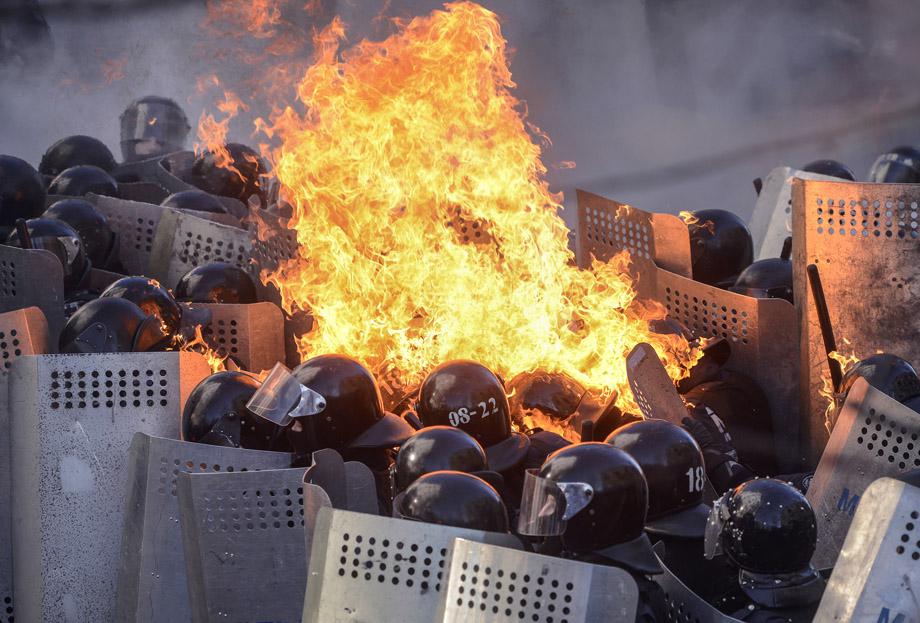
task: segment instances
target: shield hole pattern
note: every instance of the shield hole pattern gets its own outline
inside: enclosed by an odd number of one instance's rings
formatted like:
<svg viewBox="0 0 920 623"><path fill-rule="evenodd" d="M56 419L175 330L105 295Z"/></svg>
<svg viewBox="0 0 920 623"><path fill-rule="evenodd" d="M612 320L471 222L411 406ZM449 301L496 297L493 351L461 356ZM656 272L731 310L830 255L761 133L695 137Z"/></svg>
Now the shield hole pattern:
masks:
<svg viewBox="0 0 920 623"><path fill-rule="evenodd" d="M654 419L653 411L651 405L645 392L640 389L638 385L634 383L630 383L631 390L642 414L648 419Z"/></svg>
<svg viewBox="0 0 920 623"><path fill-rule="evenodd" d="M178 259L189 268L193 268L201 264L212 262L227 262L246 270L249 264L245 256L249 253L243 246L227 241L186 231L183 242L178 254Z"/></svg>
<svg viewBox="0 0 920 623"><path fill-rule="evenodd" d="M15 262L4 260L0 260L0 296L7 298L15 298L17 294L16 269Z"/></svg>
<svg viewBox="0 0 920 623"><path fill-rule="evenodd" d="M914 531L919 523L920 525L920 512L915 510L910 513L910 521L906 522L904 526L903 532L900 536L899 543L896 548L897 555L909 555L914 562L920 560L920 531Z"/></svg>
<svg viewBox="0 0 920 623"><path fill-rule="evenodd" d="M226 357L229 355L237 355L239 351L239 335L238 322L232 319L230 320L219 319L214 322L204 327L203 336L210 346L222 357Z"/></svg>
<svg viewBox="0 0 920 623"><path fill-rule="evenodd" d="M177 493L177 482L179 473L184 473L230 472L247 472L249 468L230 465L220 466L220 464L197 461L184 457L173 456L169 457L161 456L160 461L158 494L166 496L168 491L168 495L175 497Z"/></svg>
<svg viewBox="0 0 920 623"><path fill-rule="evenodd" d="M257 258L257 263L261 266L272 266L277 267L280 263L296 256L298 247L296 232L289 230L285 230L275 234L266 240L253 239L253 257Z"/></svg>
<svg viewBox="0 0 920 623"><path fill-rule="evenodd" d="M602 210L588 207L585 212L587 221L586 234L588 239L596 243L610 247L615 253L624 250L628 251L631 256L636 256L648 259L652 259L651 226L645 219L630 218L633 212L623 215L618 215L608 210Z"/></svg>
<svg viewBox="0 0 920 623"><path fill-rule="evenodd" d="M897 466L899 470L913 469L920 466L920 435L913 429L906 427L874 409L870 409L868 416L864 418L856 440L858 445L863 446L876 460L883 461Z"/></svg>
<svg viewBox="0 0 920 623"><path fill-rule="evenodd" d="M135 250L146 253L151 253L157 223L155 220L131 215L123 215L117 212L108 211L107 216L114 231L118 234L119 238Z"/></svg>
<svg viewBox="0 0 920 623"><path fill-rule="evenodd" d="M701 619L692 612L684 603L665 591L665 603L667 611L667 621L675 623L701 623Z"/></svg>
<svg viewBox="0 0 920 623"><path fill-rule="evenodd" d="M870 201L865 199L848 201L844 199L816 198L815 218L816 232L823 235L831 235L886 239L917 239L920 226L920 210L916 201L908 202L901 200Z"/></svg>
<svg viewBox="0 0 920 623"><path fill-rule="evenodd" d="M154 370L126 369L116 369L84 371L56 370L51 371L50 396L50 409L80 409L93 408L166 407L170 402L172 388L165 369Z"/></svg>
<svg viewBox="0 0 920 623"><path fill-rule="evenodd" d="M249 490L212 491L203 495L205 506L205 521L208 533L223 532L238 532L260 530L280 530L295 529L302 530L304 525L303 510L303 487L294 488L264 488Z"/></svg>
<svg viewBox="0 0 920 623"><path fill-rule="evenodd" d="M2 353L3 368L0 375L1 378L6 375L14 359L22 355L21 344L17 329L9 329L5 331L0 329L0 353Z"/></svg>
<svg viewBox="0 0 920 623"><path fill-rule="evenodd" d="M337 574L341 577L350 578L358 582L368 582L395 587L401 586L424 594L431 590L440 592L445 558L447 554L447 548L437 549L430 545L425 546L415 543L364 534L354 534L346 532L341 535L341 542L329 546L339 548L340 554Z"/></svg>
<svg viewBox="0 0 920 623"><path fill-rule="evenodd" d="M665 296L665 304L669 314L689 328L696 336L711 337L722 337L735 343L750 344L750 335L755 332L755 328L747 311L735 309L712 300L675 289L667 286Z"/></svg>
<svg viewBox="0 0 920 623"><path fill-rule="evenodd" d="M463 562L455 599L455 605L483 613L537 623L568 623L572 612L574 583L548 573L533 578L528 574Z"/></svg>
<svg viewBox="0 0 920 623"><path fill-rule="evenodd" d="M12 599L12 595L3 595L2 600L3 616L0 620L4 623L14 623L14 612Z"/></svg>

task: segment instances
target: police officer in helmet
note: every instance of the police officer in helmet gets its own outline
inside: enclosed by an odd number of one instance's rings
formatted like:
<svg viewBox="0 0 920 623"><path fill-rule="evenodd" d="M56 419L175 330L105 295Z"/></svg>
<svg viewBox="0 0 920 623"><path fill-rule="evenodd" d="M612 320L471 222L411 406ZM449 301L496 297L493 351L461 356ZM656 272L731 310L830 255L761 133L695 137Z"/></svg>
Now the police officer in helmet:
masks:
<svg viewBox="0 0 920 623"><path fill-rule="evenodd" d="M751 235L745 223L734 213L718 209L710 209L693 212L686 219L690 237L690 246L693 280L723 288L733 285L737 277L753 260L753 243Z"/></svg>
<svg viewBox="0 0 920 623"><path fill-rule="evenodd" d="M411 484L395 501L395 515L401 518L460 528L505 533L509 532L508 514L500 494L483 479L465 472L444 470L424 474Z"/></svg>
<svg viewBox="0 0 920 623"><path fill-rule="evenodd" d="M121 150L125 162L131 162L164 156L184 149L187 137L191 128L183 109L173 100L157 96L146 96L132 102L122 114L120 119L121 131Z"/></svg>

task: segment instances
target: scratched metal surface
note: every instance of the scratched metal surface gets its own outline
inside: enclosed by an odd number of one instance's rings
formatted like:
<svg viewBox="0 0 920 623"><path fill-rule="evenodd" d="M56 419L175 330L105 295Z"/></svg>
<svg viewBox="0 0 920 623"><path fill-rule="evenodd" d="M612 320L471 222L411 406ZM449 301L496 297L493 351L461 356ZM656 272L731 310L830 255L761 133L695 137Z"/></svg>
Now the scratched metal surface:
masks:
<svg viewBox="0 0 920 623"><path fill-rule="evenodd" d="M864 621L894 623L915 623L920 617L920 524L920 489L889 478L876 480L867 490L854 518L852 525L813 621L817 623L833 623L845 621Z"/></svg>
<svg viewBox="0 0 920 623"><path fill-rule="evenodd" d="M864 379L859 379L852 387L809 487L807 496L816 513L818 525L818 545L812 561L820 570L832 567L847 535L855 511L866 488L877 478L896 475L920 468L920 415L872 387Z"/></svg>
<svg viewBox="0 0 920 623"><path fill-rule="evenodd" d="M53 351L57 350L58 336L65 323L64 306L63 269L59 261L52 253L42 250L26 250L0 244L0 312L14 311L28 307L39 307L47 320L50 344Z"/></svg>

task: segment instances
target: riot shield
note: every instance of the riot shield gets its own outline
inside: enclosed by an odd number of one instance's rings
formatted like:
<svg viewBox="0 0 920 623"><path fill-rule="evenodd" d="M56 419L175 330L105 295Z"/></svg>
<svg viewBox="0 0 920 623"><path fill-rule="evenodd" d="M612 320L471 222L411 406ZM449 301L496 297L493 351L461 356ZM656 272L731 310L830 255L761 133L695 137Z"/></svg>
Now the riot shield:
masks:
<svg viewBox="0 0 920 623"><path fill-rule="evenodd" d="M129 447L135 432L177 438L182 407L191 390L211 372L206 360L196 353L169 352L24 356L14 362L10 370L9 411L17 416L11 419L12 510L14 589L19 621L110 620L114 618L117 573L123 523Z"/></svg>
<svg viewBox="0 0 920 623"><path fill-rule="evenodd" d="M10 455L10 412L7 407L8 395L7 381L12 364L19 356L39 354L48 352L48 326L43 314L37 307L32 307L0 314L0 351L3 363L0 367L0 610L11 616L14 608L12 586L13 571L12 566L11 498Z"/></svg>
<svg viewBox="0 0 920 623"><path fill-rule="evenodd" d="M303 610L303 623L323 623L347 619L350 623L378 623L382 621L398 621L402 623L430 623L438 608L444 581L445 560L454 538L460 538L513 548L521 545L512 535L470 530L326 508L319 511L313 540L310 561L310 574Z"/></svg>
<svg viewBox="0 0 920 623"><path fill-rule="evenodd" d="M758 196L749 226L754 245L754 256L756 260L780 257L783 246L786 238L792 236L792 182L794 178L815 180L840 181L835 178L785 167L774 168L763 181L763 186Z"/></svg>
<svg viewBox="0 0 920 623"><path fill-rule="evenodd" d="M86 198L93 203L98 210L106 216L110 226L117 235L118 249L117 257L128 274L149 276L150 260L155 235L159 221L164 213L170 211L168 208L141 202L90 194Z"/></svg>
<svg viewBox="0 0 920 623"><path fill-rule="evenodd" d="M627 571L614 567L589 564L456 538L453 542L447 561L448 577L445 589L441 593L438 621L445 623L508 623L520 621L547 621L554 617L572 623L631 623L635 620L638 596L637 584Z"/></svg>
<svg viewBox="0 0 920 623"><path fill-rule="evenodd" d="M914 623L920 620L920 606L915 588L920 584L920 540L920 489L888 478L880 478L872 483L865 491L863 500L856 513L814 619L815 623L828 623L842 621L870 621L874 623Z"/></svg>
<svg viewBox="0 0 920 623"><path fill-rule="evenodd" d="M805 271L810 263L818 266L832 326L839 345L844 338L850 343L844 348L857 358L865 358L881 350L914 362L920 360L920 319L915 312L915 285L920 279L920 221L918 217L920 185L880 184L803 180L795 179L793 183L794 256L793 260L795 299L802 333L801 362L803 397L800 412L810 414L804 434L814 464L828 439L824 416L827 400L821 393L827 360L817 315Z"/></svg>
<svg viewBox="0 0 920 623"><path fill-rule="evenodd" d="M333 508L371 514L379 514L376 486L373 474L368 467L361 463L352 461L344 462L341 456L336 450L327 448L312 453L312 463L303 475L303 482L321 487L327 494Z"/></svg>
<svg viewBox="0 0 920 623"><path fill-rule="evenodd" d="M136 433L130 446L123 532L117 590L117 621L167 622L188 620L192 616L186 582L186 563L183 552L179 522L180 512L177 494L177 482L179 474L191 472L236 473L241 471L289 467L292 458L291 454L205 445Z"/></svg>
<svg viewBox="0 0 920 623"><path fill-rule="evenodd" d="M284 317L281 311L275 304L267 302L250 304L190 304L191 308L204 308L210 311L211 320L202 329L203 338L221 357L233 357L245 370L255 372L270 370L276 363L285 361L284 324Z"/></svg>
<svg viewBox="0 0 920 623"><path fill-rule="evenodd" d="M279 469L253 472L182 474L179 485L181 520L188 571L192 621L196 623L234 621L297 621L301 615L308 578L309 553L318 510L330 504L327 495L319 487L302 484L303 469Z"/></svg>
<svg viewBox="0 0 920 623"><path fill-rule="evenodd" d="M652 346L646 343L638 343L627 357L627 375L629 384L636 401L644 417L648 419L663 419L680 426L684 418L688 415L686 406Z"/></svg>
<svg viewBox="0 0 920 623"><path fill-rule="evenodd" d="M670 571L664 562L665 552L663 543L658 543L654 548L663 572L652 578L662 589L665 594L667 608L670 621L701 623L735 623L740 621L723 613L711 605L692 591L676 576Z"/></svg>
<svg viewBox="0 0 920 623"><path fill-rule="evenodd" d="M0 245L0 312L7 312L32 307L38 307L46 318L49 345L53 352L57 350L58 338L65 322L64 306L63 268L57 257L45 250L26 250L6 245Z"/></svg>
<svg viewBox="0 0 920 623"><path fill-rule="evenodd" d="M883 476L894 476L920 467L920 456L915 447L920 447L920 415L869 385L864 379L858 379L852 386L807 492L807 497L816 512L818 527L818 545L812 561L818 569L827 569L833 566L865 490L872 481Z"/></svg>
<svg viewBox="0 0 920 623"><path fill-rule="evenodd" d="M161 202L171 193L162 186L155 182L138 181L138 182L119 183L118 188L119 197L126 200L135 201L158 205Z"/></svg>

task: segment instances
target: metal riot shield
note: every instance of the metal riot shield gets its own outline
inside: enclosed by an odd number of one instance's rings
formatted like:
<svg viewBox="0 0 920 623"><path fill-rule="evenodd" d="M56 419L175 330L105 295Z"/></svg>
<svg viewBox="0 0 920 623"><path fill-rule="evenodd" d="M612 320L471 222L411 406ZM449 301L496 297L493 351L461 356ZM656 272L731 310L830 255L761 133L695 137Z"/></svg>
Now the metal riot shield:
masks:
<svg viewBox="0 0 920 623"><path fill-rule="evenodd" d="M864 499L856 513L814 619L815 623L828 623L844 621L870 621L874 623L917 623L920 619L920 604L917 593L920 575L920 489L889 478L879 478L865 490Z"/></svg>
<svg viewBox="0 0 920 623"><path fill-rule="evenodd" d="M8 395L7 381L12 364L19 356L39 354L48 352L48 326L43 314L37 307L32 307L0 314L0 354L2 354L2 366L0 366L0 620L5 620L2 615L6 615L11 621L14 609L12 586L13 571L12 559L10 445L10 412L7 407Z"/></svg>
<svg viewBox="0 0 920 623"><path fill-rule="evenodd" d="M186 581L186 566L179 523L180 512L177 494L177 480L180 473L196 472L236 474L241 471L289 467L292 454L213 446L151 436L143 433L136 433L130 446L127 477L124 523L121 542L121 562L118 574L117 597L117 620L126 622L185 621L192 615Z"/></svg>
<svg viewBox="0 0 920 623"><path fill-rule="evenodd" d="M199 354L183 352L22 356L10 369L9 412L17 415L11 419L12 504L14 589L19 621L106 621L114 619L117 576L130 442L137 431L164 437L178 437L181 409L193 387L211 372L206 360Z"/></svg>
<svg viewBox="0 0 920 623"><path fill-rule="evenodd" d="M754 245L754 255L756 260L780 257L781 252L786 238L792 236L792 182L794 178L831 181L841 181L836 178L803 171L784 166L773 169L764 180L762 189L758 196L749 226Z"/></svg>
<svg viewBox="0 0 920 623"><path fill-rule="evenodd" d="M683 623L734 623L740 620L723 613L698 596L670 571L664 562L665 552L663 543L658 543L654 548L663 572L652 578L662 589L665 594L666 604L669 616L668 620Z"/></svg>
<svg viewBox="0 0 920 623"><path fill-rule="evenodd" d="M869 385L864 379L858 379L851 388L807 492L807 497L816 512L818 527L818 545L812 561L818 569L827 569L833 566L862 497L867 486L877 478L896 475L920 467L920 415Z"/></svg>
<svg viewBox="0 0 920 623"><path fill-rule="evenodd" d="M346 620L352 623L378 623L382 621L399 621L403 623L429 623L439 606L440 594L444 585L445 561L454 538L460 538L513 548L520 547L520 542L510 534L491 533L325 508L319 511L311 551L309 577L303 611L302 623L323 623Z"/></svg>
<svg viewBox="0 0 920 623"><path fill-rule="evenodd" d="M159 184L154 182L138 181L140 182L119 183L118 190L119 197L126 200L141 202L158 205L161 202L171 193Z"/></svg>
<svg viewBox="0 0 920 623"><path fill-rule="evenodd" d="M627 376L631 390L644 417L650 419L663 419L679 426L687 415L687 409L676 388L673 381L668 375L653 347L646 343L638 343L627 357Z"/></svg>
<svg viewBox="0 0 920 623"><path fill-rule="evenodd" d="M44 315L47 322L47 333L50 347L53 351L57 350L58 338L65 322L64 306L63 268L57 257L45 250L27 250L0 244L0 313L31 307L38 307Z"/></svg>
<svg viewBox="0 0 920 623"><path fill-rule="evenodd" d="M664 305L669 315L690 329L697 336L726 339L731 345L731 356L725 367L740 371L754 379L764 391L770 403L777 460L780 469L787 471L801 471L798 448L799 402L798 338L795 309L787 300L753 298L703 284L658 268L655 278L655 300Z"/></svg>
<svg viewBox="0 0 920 623"><path fill-rule="evenodd" d="M375 480L372 472L366 465L355 461L344 462L340 454L332 449L323 449L312 453L312 464L303 475L303 482L321 487L327 493L332 507L355 512L374 514L379 513Z"/></svg>
<svg viewBox="0 0 920 623"><path fill-rule="evenodd" d="M689 233L686 225L679 217L669 214L651 213L577 189L579 233L580 267L589 268L591 256L605 262L624 250L628 252L632 261L631 273L640 280L636 287L642 292L643 286L641 275L643 270L654 265L688 278L692 275L690 253Z"/></svg>
<svg viewBox="0 0 920 623"><path fill-rule="evenodd" d="M133 275L148 275L154 239L158 224L163 214L172 211L158 205L90 194L86 196L108 220L111 227L117 234L118 250L117 256L127 273Z"/></svg>
<svg viewBox="0 0 920 623"><path fill-rule="evenodd" d="M571 623L631 623L635 620L638 597L637 584L627 571L614 567L589 564L456 538L453 542L446 565L448 569L446 588L442 592L438 621L445 623L476 623L565 620Z"/></svg>
<svg viewBox="0 0 920 623"><path fill-rule="evenodd" d="M810 263L818 266L832 326L839 345L844 338L849 342L844 348L857 358L864 358L881 350L915 362L920 360L920 318L915 314L917 284L920 280L920 185L878 184L800 180L793 180L794 254L793 261L795 296L802 336L801 357L803 400L801 412L810 414L805 432L811 460L816 462L828 438L823 417L828 400L821 395L822 377L827 371L826 355L813 300L807 280L806 269Z"/></svg>
<svg viewBox="0 0 920 623"><path fill-rule="evenodd" d="M284 317L280 309L274 303L262 302L251 304L190 304L192 308L205 308L210 311L211 321L202 328L202 334L206 342L222 357L231 357L239 363L243 369L254 372L269 370L278 362L285 362Z"/></svg>
<svg viewBox="0 0 920 623"><path fill-rule="evenodd" d="M302 483L303 469L281 469L264 471L203 474L183 474L179 486L181 520L188 570L191 619L194 623L221 623L225 621L299 621L303 607L314 527L319 509L331 505L323 489Z"/></svg>

